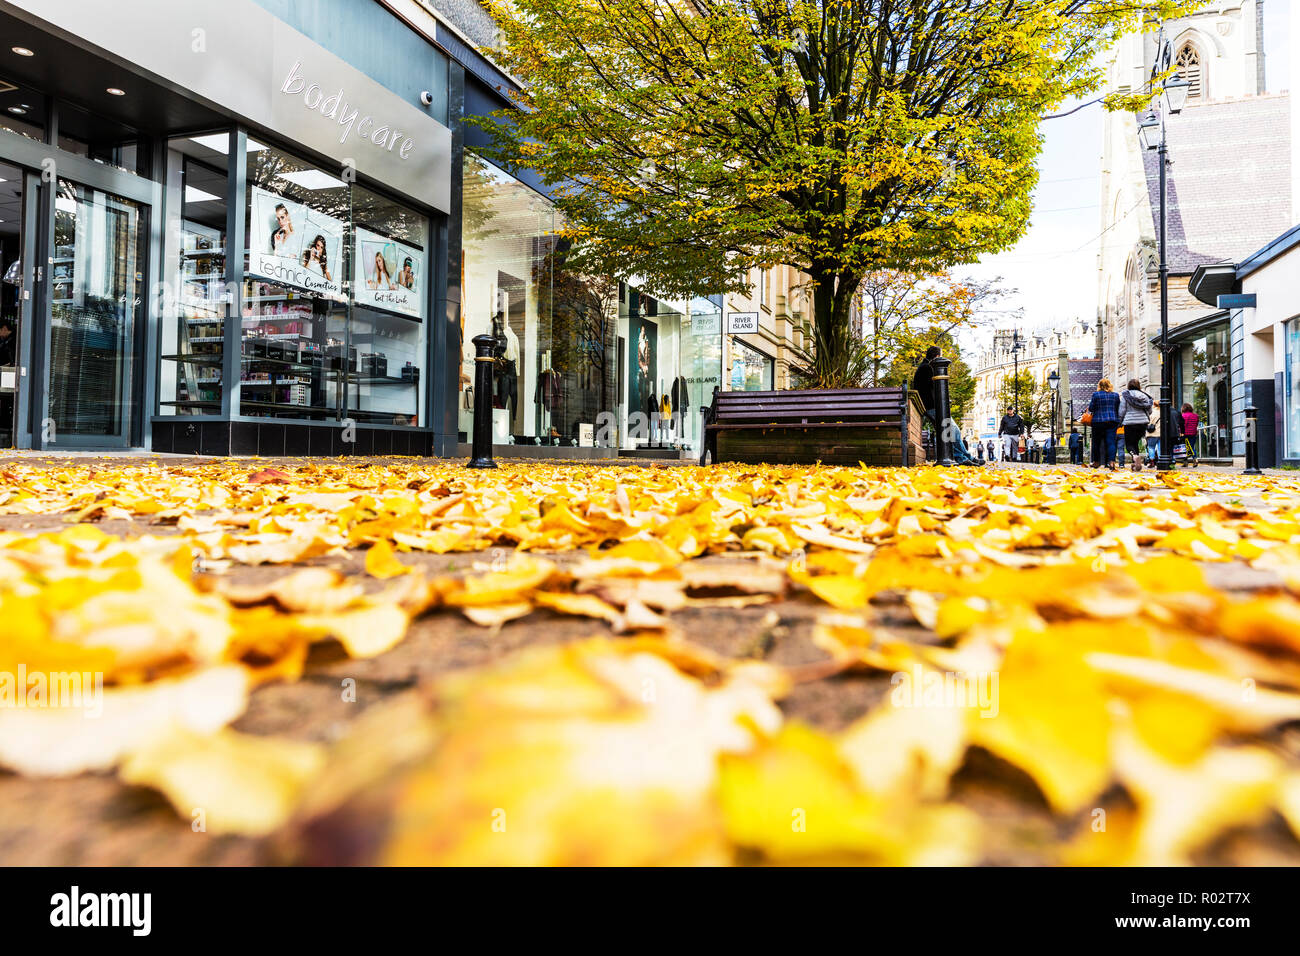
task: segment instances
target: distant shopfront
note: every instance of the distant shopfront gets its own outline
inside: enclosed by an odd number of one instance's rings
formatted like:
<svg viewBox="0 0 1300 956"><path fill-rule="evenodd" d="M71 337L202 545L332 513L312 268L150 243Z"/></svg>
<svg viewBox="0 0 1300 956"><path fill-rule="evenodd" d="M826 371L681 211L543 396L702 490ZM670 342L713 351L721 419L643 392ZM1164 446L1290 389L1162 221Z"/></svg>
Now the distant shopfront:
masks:
<svg viewBox="0 0 1300 956"><path fill-rule="evenodd" d="M1231 461L1233 454L1233 424L1232 337L1228 313L1217 313L1179 328L1169 338L1175 351L1173 361L1175 406L1178 411L1190 404L1198 419L1198 432L1194 440L1196 455L1202 459Z"/></svg>

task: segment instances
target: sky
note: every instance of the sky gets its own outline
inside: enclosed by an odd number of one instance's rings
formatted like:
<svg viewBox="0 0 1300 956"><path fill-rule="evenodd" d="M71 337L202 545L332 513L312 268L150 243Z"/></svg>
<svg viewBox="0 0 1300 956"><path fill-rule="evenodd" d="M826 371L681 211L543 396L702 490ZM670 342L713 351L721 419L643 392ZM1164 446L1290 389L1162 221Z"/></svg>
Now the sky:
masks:
<svg viewBox="0 0 1300 956"><path fill-rule="evenodd" d="M1096 318L1096 256L1101 232L1100 197L1101 152L1104 110L1098 103L1065 117L1048 120L1039 125L1045 141L1038 163L1040 178L1033 196L1033 211L1027 233L1011 250L982 258L976 265L956 270L959 275L986 280L1001 276L1004 286L1017 290L984 314L986 327L959 337L963 347L985 345L994 327L1009 327L1015 319L1004 310L1023 309L1022 329L1062 328L1077 318ZM1291 25L1297 0L1267 0L1264 10L1266 83L1270 92L1288 88ZM1075 108L1079 101L1066 102L1059 113Z"/></svg>

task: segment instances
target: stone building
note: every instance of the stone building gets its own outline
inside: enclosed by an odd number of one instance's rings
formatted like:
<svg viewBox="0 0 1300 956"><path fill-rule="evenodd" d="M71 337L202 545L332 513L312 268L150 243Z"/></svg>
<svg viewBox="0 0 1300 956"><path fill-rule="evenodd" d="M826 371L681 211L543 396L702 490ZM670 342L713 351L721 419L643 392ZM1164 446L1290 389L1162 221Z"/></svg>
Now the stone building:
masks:
<svg viewBox="0 0 1300 956"><path fill-rule="evenodd" d="M1209 4L1192 15L1166 22L1163 31L1126 36L1113 52L1108 75L1109 92L1139 92L1149 80L1162 38L1169 41L1172 62L1189 85L1187 104L1180 114L1167 116L1167 222L1168 305L1175 401L1197 404L1209 443L1200 450L1209 457L1231 458L1229 435L1234 400L1240 405L1240 384L1230 381L1231 330L1226 314L1211 313L1187 288L1197 267L1240 260L1288 228L1292 222L1292 97L1267 87L1264 59L1264 0ZM1160 323L1158 228L1160 208L1158 153L1141 149L1137 131L1142 114L1118 112L1106 115L1102 145L1101 214L1098 258L1098 348L1104 375L1119 384L1135 377L1152 389L1159 387L1161 362L1157 345Z"/></svg>
<svg viewBox="0 0 1300 956"><path fill-rule="evenodd" d="M1091 321L1078 321L1065 330L1020 331L1013 329L996 330L991 343L977 354L973 367L976 384L975 395L963 424L965 431L982 439L996 436L998 423L1004 412L1000 405L1001 384L1018 369L1021 373L1030 372L1036 381L1046 382L1052 369L1059 368L1062 356L1078 359L1093 358L1096 346L1096 333Z"/></svg>

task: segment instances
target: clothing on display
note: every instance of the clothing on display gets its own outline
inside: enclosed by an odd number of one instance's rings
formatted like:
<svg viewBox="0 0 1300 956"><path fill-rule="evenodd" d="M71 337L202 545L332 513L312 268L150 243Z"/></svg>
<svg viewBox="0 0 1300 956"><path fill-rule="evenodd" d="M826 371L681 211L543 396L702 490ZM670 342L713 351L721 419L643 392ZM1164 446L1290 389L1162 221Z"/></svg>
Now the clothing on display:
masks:
<svg viewBox="0 0 1300 956"><path fill-rule="evenodd" d="M518 403L518 376L515 362L505 358L497 359L495 374L495 381L494 408L509 409L510 419L514 419Z"/></svg>
<svg viewBox="0 0 1300 956"><path fill-rule="evenodd" d="M672 408L678 410L679 414L684 413L685 409L689 407L690 401L688 383L684 377L678 376L673 383L670 395Z"/></svg>
<svg viewBox="0 0 1300 956"><path fill-rule="evenodd" d="M534 402L539 404L549 412L555 412L559 407L562 395L562 379L558 372L550 368L540 371L534 397Z"/></svg>

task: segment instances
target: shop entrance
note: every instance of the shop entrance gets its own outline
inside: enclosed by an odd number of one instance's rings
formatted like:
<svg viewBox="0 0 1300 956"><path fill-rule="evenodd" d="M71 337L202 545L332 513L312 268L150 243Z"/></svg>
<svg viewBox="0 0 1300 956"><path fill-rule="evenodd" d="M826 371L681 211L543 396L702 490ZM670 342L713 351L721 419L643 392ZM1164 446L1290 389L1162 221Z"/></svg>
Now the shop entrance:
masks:
<svg viewBox="0 0 1300 956"><path fill-rule="evenodd" d="M0 448L10 448L16 445L17 403L20 372L18 338L23 327L22 316L25 288L23 268L25 261L23 253L23 229L24 175L17 167L0 164Z"/></svg>
<svg viewBox="0 0 1300 956"><path fill-rule="evenodd" d="M55 198L48 320L48 414L43 423L44 440L55 447L127 447L134 408L132 365L137 322L143 303L143 213L140 204L97 188L60 178Z"/></svg>
<svg viewBox="0 0 1300 956"><path fill-rule="evenodd" d="M0 130L0 448L116 449L140 445L144 317L147 313L149 213L157 201L158 187L145 178Z"/></svg>

